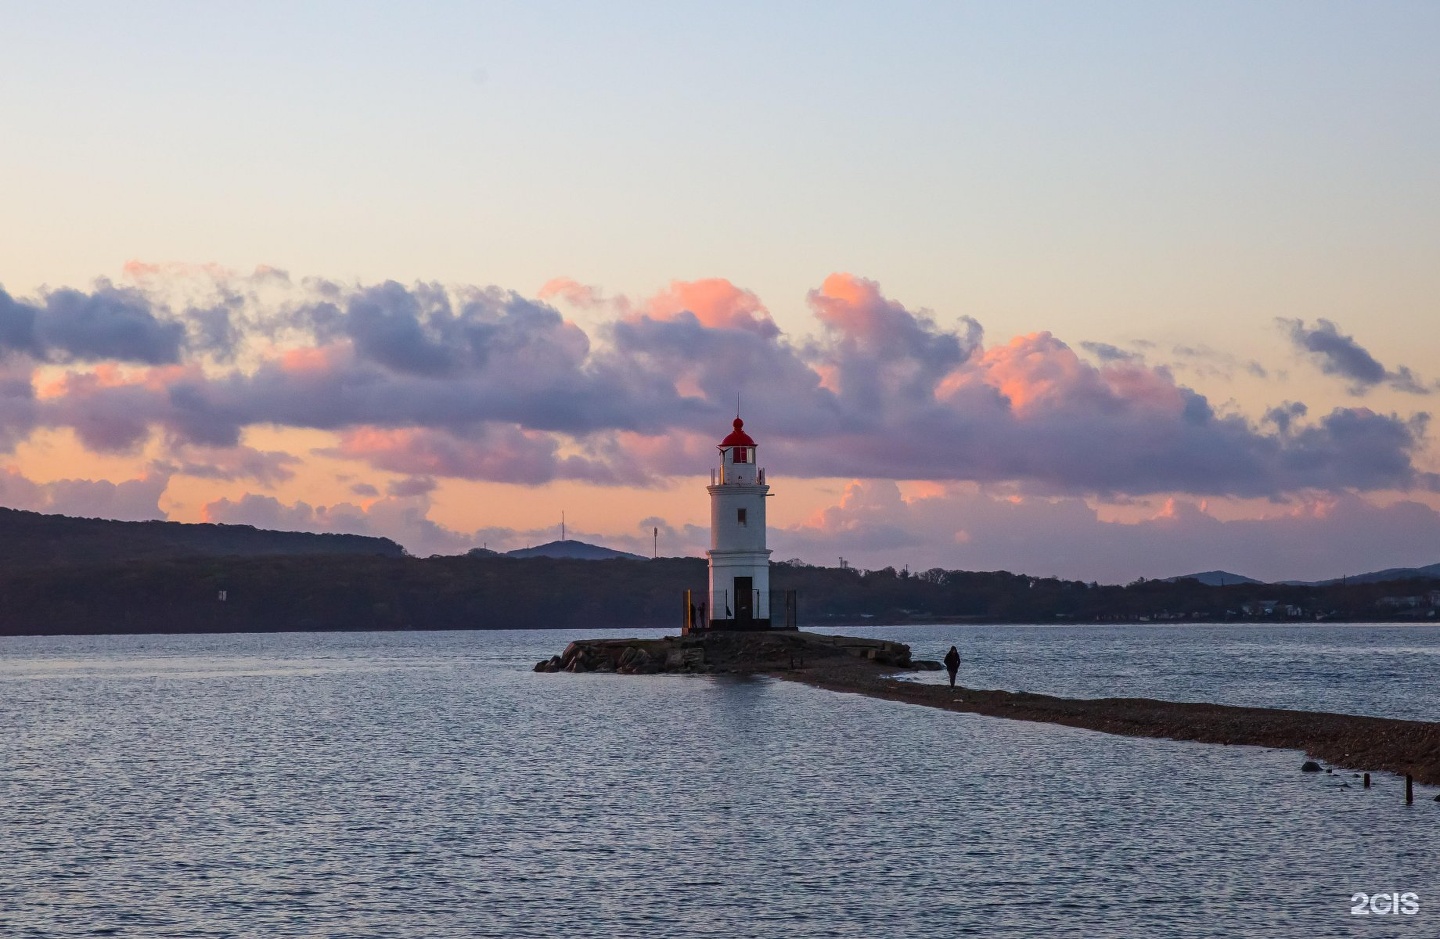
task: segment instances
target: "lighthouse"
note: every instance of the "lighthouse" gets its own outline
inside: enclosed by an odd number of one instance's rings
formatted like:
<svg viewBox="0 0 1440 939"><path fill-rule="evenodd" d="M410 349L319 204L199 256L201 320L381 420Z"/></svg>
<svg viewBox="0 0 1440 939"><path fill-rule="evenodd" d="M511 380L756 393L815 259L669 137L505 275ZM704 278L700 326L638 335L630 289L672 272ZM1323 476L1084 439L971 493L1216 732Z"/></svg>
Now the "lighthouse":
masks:
<svg viewBox="0 0 1440 939"><path fill-rule="evenodd" d="M744 431L743 421L737 416L733 423L733 431L719 443L719 472L713 472L710 486L712 543L709 555L709 628L733 630L766 629L771 627L769 575L769 550L766 546L766 499L769 494L764 471L758 467L756 442Z"/></svg>

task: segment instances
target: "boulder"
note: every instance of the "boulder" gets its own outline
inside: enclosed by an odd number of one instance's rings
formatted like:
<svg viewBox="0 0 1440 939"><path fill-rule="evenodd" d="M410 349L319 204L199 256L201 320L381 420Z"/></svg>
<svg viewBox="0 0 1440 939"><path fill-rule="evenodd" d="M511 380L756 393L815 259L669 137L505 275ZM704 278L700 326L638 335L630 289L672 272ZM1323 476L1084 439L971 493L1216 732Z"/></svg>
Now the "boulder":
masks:
<svg viewBox="0 0 1440 939"><path fill-rule="evenodd" d="M1301 771L1304 772L1321 772L1321 766L1314 761L1307 760L1302 764Z"/></svg>

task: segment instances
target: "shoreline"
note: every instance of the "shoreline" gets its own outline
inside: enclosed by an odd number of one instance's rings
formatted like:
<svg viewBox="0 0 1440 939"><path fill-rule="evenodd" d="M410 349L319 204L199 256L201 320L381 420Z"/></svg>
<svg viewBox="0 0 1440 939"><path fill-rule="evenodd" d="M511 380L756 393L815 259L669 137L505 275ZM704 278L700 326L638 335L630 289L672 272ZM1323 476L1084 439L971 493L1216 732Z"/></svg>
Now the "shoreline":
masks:
<svg viewBox="0 0 1440 939"><path fill-rule="evenodd" d="M237 628L228 625L211 628L187 628L170 629L141 626L132 628L62 629L0 628L0 640L11 638L56 638L305 634L387 633L526 632L549 633L559 632L614 633L617 628L611 624L584 626L511 626L383 625L306 626L283 623ZM1303 629L1313 627L1430 627L1440 633L1440 620L1412 618L1389 619L1373 618L1359 619L1333 619L1320 621L1243 619L1179 621L1063 621L1047 622L996 620L853 621L806 624L803 629L887 629L924 628L929 626L1052 629L1138 627L1158 630L1195 627L1279 627ZM675 632L672 624L634 627L657 632Z"/></svg>
<svg viewBox="0 0 1440 939"><path fill-rule="evenodd" d="M765 671L771 677L824 689L962 713L1067 726L1125 736L1295 750L1337 769L1410 775L1421 785L1440 785L1440 723L1307 711L1133 698L1074 699L1024 692L1010 692L897 681L896 670L856 661L825 663L809 668Z"/></svg>

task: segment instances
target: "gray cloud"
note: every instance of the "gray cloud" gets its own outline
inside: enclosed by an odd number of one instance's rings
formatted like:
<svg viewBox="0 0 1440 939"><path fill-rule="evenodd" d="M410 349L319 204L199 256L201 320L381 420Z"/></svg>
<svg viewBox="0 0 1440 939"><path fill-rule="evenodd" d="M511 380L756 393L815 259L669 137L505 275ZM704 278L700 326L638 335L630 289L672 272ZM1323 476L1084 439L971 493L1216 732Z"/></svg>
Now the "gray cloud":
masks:
<svg viewBox="0 0 1440 939"><path fill-rule="evenodd" d="M1414 394L1429 394L1433 389L1422 384L1408 367L1402 366L1393 371L1387 369L1352 337L1341 333L1335 323L1325 319L1318 319L1314 327L1307 326L1301 319L1281 319L1276 321L1297 348L1307 352L1324 373L1342 378L1350 383L1349 389L1352 394L1359 395L1382 383L1396 390Z"/></svg>
<svg viewBox="0 0 1440 939"><path fill-rule="evenodd" d="M623 474L617 470L621 455L598 435L588 446L586 454L561 454L561 440L552 434L525 431L515 426L478 425L461 434L441 429L411 428L387 431L365 430L343 433L339 446L321 451L325 456L361 460L380 470L410 474L412 478L404 483L409 492L397 492L392 484L391 495L418 495L414 487L433 476L538 485L564 478L604 485L645 485L653 481L639 470Z"/></svg>
<svg viewBox="0 0 1440 939"><path fill-rule="evenodd" d="M111 360L149 364L171 364L179 361L185 336L184 324L159 318L151 302L139 291L116 287L102 280L90 293L68 288L51 291L37 302L22 302L0 289L0 349L23 354L42 360L61 361L96 361Z"/></svg>
<svg viewBox="0 0 1440 939"><path fill-rule="evenodd" d="M1083 341L1078 345L1102 363L1124 362L1129 363L1143 362L1143 354L1127 351L1108 343Z"/></svg>
<svg viewBox="0 0 1440 939"><path fill-rule="evenodd" d="M0 452L10 452L19 443L28 437L37 425L39 418L33 385L28 373L17 372L0 361Z"/></svg>
<svg viewBox="0 0 1440 939"><path fill-rule="evenodd" d="M1264 379L1270 377L1270 371L1261 363L1252 359L1242 359L1231 354L1203 345L1180 344L1173 347L1171 351L1178 358L1177 366L1201 375L1229 378L1237 372L1244 372L1256 378Z"/></svg>
<svg viewBox="0 0 1440 939"><path fill-rule="evenodd" d="M427 477L411 477L391 482L387 487L387 495L401 497L408 497L428 494L436 488L437 484L433 478Z"/></svg>
<svg viewBox="0 0 1440 939"><path fill-rule="evenodd" d="M213 448L195 446L181 443L171 445L168 459L157 461L155 469L167 475L179 475L227 481L250 480L267 487L272 487L294 477L293 467L302 463L298 457L281 451L262 451L246 446Z"/></svg>
<svg viewBox="0 0 1440 939"><path fill-rule="evenodd" d="M1302 403L1296 402L1285 402L1285 403L1267 410L1264 416L1264 422L1273 425L1283 434L1288 434L1292 425L1305 417L1308 413L1308 407Z"/></svg>

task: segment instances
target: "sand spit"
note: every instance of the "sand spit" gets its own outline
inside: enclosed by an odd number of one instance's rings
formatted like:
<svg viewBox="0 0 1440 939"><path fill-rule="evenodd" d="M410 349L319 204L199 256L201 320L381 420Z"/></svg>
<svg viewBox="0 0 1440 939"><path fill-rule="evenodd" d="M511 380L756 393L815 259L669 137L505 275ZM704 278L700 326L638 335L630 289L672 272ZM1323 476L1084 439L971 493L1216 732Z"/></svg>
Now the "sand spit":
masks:
<svg viewBox="0 0 1440 939"><path fill-rule="evenodd" d="M1137 698L1071 699L1038 694L961 688L896 680L894 670L858 664L834 663L801 670L772 672L773 676L835 691L855 693L912 704L1011 719L1052 723L1121 735L1296 750L1337 768L1409 774L1421 784L1440 784L1440 723L1291 710L1177 702Z"/></svg>
<svg viewBox="0 0 1440 939"><path fill-rule="evenodd" d="M574 641L562 654L536 664L536 671L597 671L644 675L664 672L764 674L817 687L911 704L1010 719L1052 723L1121 735L1296 750L1337 768L1411 775L1418 784L1440 785L1440 723L1305 711L1131 698L1071 699L1038 694L977 689L899 680L899 671L938 667L938 663L912 662L909 647L897 642L789 631L743 633L716 633L658 639L599 639Z"/></svg>

